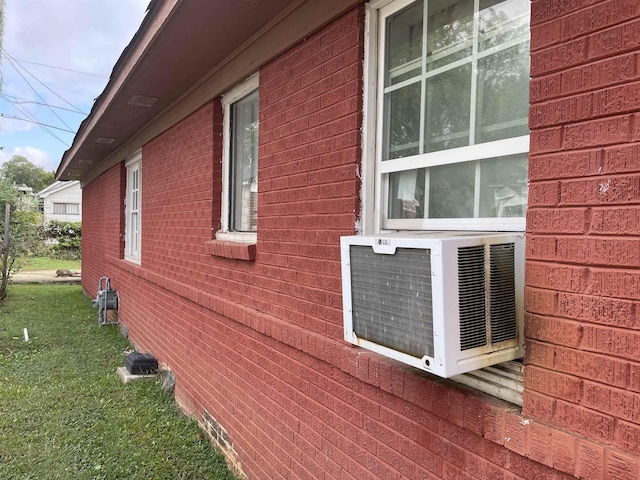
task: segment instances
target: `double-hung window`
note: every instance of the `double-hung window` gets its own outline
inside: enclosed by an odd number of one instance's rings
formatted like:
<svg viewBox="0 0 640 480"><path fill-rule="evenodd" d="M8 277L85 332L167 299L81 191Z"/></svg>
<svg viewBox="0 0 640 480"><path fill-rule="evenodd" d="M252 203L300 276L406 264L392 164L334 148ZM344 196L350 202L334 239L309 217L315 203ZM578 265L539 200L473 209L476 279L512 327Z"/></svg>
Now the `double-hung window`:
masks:
<svg viewBox="0 0 640 480"><path fill-rule="evenodd" d="M79 208L79 204L75 203L53 203L53 213L63 215L79 215L80 213Z"/></svg>
<svg viewBox="0 0 640 480"><path fill-rule="evenodd" d="M137 151L125 162L126 172L125 213L125 259L138 263L141 261L141 254L140 250L141 244L141 172L142 158L141 151Z"/></svg>
<svg viewBox="0 0 640 480"><path fill-rule="evenodd" d="M530 0L371 0L367 12L365 60L363 152L364 187L363 192L364 232L375 234L392 230L424 230L524 231L527 202L527 177L529 144L528 109L530 48L529 43ZM522 387L521 366L510 362L490 371L480 370L453 378L458 381L520 404Z"/></svg>
<svg viewBox="0 0 640 480"><path fill-rule="evenodd" d="M259 104L258 91L258 73L254 75L225 94L222 99L223 113L223 195L221 224L222 230L215 235L219 239L251 243L256 243L258 180L258 135L259 127L258 108Z"/></svg>
<svg viewBox="0 0 640 480"><path fill-rule="evenodd" d="M528 114L529 58L529 0L397 0L376 2L379 8L370 9L370 27L373 31L368 59L378 64L368 72L376 72L376 93L369 95L375 114L375 152L377 229L404 230L451 229L498 230L523 230L527 201L527 160L529 145Z"/></svg>

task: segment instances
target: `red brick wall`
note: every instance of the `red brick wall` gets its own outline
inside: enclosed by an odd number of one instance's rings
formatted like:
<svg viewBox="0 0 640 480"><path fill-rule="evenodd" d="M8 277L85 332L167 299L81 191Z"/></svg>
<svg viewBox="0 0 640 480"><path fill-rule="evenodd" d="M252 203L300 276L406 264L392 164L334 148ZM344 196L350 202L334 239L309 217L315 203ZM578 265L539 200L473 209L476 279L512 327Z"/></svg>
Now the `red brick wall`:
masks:
<svg viewBox="0 0 640 480"><path fill-rule="evenodd" d="M640 358L640 319L637 314L640 297L640 222L640 75L640 3L636 1L532 1L531 153L529 166L530 190L527 230L528 254L526 304L527 365L525 378L524 413L582 437L567 448L578 452L575 473L596 478L636 478L639 473L637 461L640 450L640 383L636 380Z"/></svg>
<svg viewBox="0 0 640 480"><path fill-rule="evenodd" d="M527 364L524 414L519 408L346 344L343 340L338 237L353 233L358 218L364 7L349 12L260 69L260 117L258 239L255 260L249 261L209 254L219 252L209 244L220 224L221 160L221 109L219 99L205 106L142 148L142 266L122 260L122 166L112 169L84 189L84 255L88 276L83 275L84 288L93 291L99 275L110 275L121 297L120 317L139 349L152 352L177 375L176 398L187 411L201 420L214 418L224 429L228 452L253 479L489 479L636 478L638 471L636 393L640 391L636 338L637 332L638 271L625 266L616 252L633 252L638 217L637 158L632 156L635 99L612 91L637 78L638 59L632 37L640 22L621 20L636 2L533 1L531 190L528 225L527 306ZM623 81L611 72L610 57L622 60ZM630 129L623 134L606 123L612 118ZM585 134L580 127L586 122L593 133ZM101 226L109 221L121 230ZM110 193L117 184L119 197Z"/></svg>
<svg viewBox="0 0 640 480"><path fill-rule="evenodd" d="M82 283L84 291L89 295L95 297L100 277L104 276L108 270L107 261L122 258L124 250L123 238L124 226L124 208L123 204L125 181L125 175L124 164L120 164L102 175L98 179L83 187L82 192L83 209L82 216Z"/></svg>

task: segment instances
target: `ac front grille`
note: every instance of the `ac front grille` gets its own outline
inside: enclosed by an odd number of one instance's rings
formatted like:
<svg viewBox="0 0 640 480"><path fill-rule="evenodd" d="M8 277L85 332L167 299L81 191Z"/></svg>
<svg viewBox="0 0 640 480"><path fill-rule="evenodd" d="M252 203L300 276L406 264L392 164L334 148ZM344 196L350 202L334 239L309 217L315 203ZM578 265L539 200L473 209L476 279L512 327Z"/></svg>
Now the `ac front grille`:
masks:
<svg viewBox="0 0 640 480"><path fill-rule="evenodd" d="M460 350L466 350L483 346L488 343L487 334L487 325L485 281L485 248L482 244L478 246L464 247L458 249L459 310L460 332Z"/></svg>
<svg viewBox="0 0 640 480"><path fill-rule="evenodd" d="M515 246L512 242L505 244L495 244L490 246L490 304L491 342L495 343L515 339L517 335L515 286Z"/></svg>
<svg viewBox="0 0 640 480"><path fill-rule="evenodd" d="M370 246L351 245L350 250L352 313L353 331L358 337L419 358L425 355L433 357L434 353L433 336L433 316L430 249L397 248L394 255L376 254Z"/></svg>

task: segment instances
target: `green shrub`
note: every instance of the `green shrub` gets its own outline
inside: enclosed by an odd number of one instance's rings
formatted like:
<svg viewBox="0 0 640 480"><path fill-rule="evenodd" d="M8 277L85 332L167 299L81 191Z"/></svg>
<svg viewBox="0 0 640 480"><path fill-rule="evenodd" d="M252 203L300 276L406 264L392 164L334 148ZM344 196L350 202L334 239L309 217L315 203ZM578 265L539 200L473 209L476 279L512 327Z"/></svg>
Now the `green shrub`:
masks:
<svg viewBox="0 0 640 480"><path fill-rule="evenodd" d="M56 240L52 248L52 253L59 258L70 259L76 259L80 257L81 239L81 222L67 222L52 220L45 227L45 235L47 239Z"/></svg>

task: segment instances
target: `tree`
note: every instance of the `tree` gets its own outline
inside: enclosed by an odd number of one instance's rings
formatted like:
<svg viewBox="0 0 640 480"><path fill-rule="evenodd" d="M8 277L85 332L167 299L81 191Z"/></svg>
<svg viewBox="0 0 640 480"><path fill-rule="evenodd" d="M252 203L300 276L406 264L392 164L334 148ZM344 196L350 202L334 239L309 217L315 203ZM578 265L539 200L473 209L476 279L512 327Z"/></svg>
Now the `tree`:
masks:
<svg viewBox="0 0 640 480"><path fill-rule="evenodd" d="M35 165L26 158L22 156L13 156L10 160L4 163L0 169L0 176L5 180L18 186L23 186L31 187L34 192L38 192L54 182L55 176L53 172L47 172L41 167Z"/></svg>

